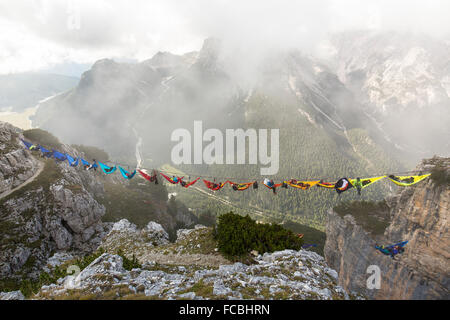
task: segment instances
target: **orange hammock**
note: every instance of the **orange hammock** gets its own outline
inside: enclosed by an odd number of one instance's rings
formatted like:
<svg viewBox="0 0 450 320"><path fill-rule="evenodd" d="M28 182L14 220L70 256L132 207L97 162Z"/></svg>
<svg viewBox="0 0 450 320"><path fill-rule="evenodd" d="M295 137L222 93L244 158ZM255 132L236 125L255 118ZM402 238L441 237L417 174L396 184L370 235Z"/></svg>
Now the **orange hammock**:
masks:
<svg viewBox="0 0 450 320"><path fill-rule="evenodd" d="M247 183L240 183L240 184L229 181L228 181L232 186L233 190L238 191L242 191L247 190L250 186L254 185L256 181Z"/></svg>
<svg viewBox="0 0 450 320"><path fill-rule="evenodd" d="M329 188L333 188L335 187L335 183L324 182L320 181L317 185L318 187Z"/></svg>
<svg viewBox="0 0 450 320"><path fill-rule="evenodd" d="M307 190L313 186L317 185L320 181L319 180L313 181L298 181L294 179L292 179L288 181L285 181L286 184L292 187L304 190Z"/></svg>
<svg viewBox="0 0 450 320"><path fill-rule="evenodd" d="M224 185L228 183L230 181L227 181L223 183L218 183L213 182L203 179L203 181L208 189L215 191L219 190L224 187Z"/></svg>

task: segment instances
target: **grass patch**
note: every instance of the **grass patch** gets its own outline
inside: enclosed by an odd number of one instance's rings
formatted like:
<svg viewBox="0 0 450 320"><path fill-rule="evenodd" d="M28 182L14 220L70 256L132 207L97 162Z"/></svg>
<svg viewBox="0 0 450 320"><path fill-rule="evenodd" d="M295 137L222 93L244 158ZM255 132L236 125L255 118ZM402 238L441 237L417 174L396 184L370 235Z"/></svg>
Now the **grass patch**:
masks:
<svg viewBox="0 0 450 320"><path fill-rule="evenodd" d="M40 144L45 147L48 148L48 147L57 149L61 147L62 145L60 141L53 135L47 131L37 128L36 129L32 129L23 131L23 134L25 138L29 140L35 144Z"/></svg>
<svg viewBox="0 0 450 320"><path fill-rule="evenodd" d="M10 199L21 196L28 191L36 190L42 187L48 196L50 188L50 186L57 181L63 178L63 176L60 169L53 159L44 159L44 167L41 173L31 182L25 186L18 190L17 190L1 200L0 203L0 211L8 211L3 206L4 203Z"/></svg>
<svg viewBox="0 0 450 320"><path fill-rule="evenodd" d="M213 285L204 283L203 279L201 279L201 280L194 284L187 292L193 292L198 296L207 297L211 297L213 294Z"/></svg>
<svg viewBox="0 0 450 320"><path fill-rule="evenodd" d="M63 267L57 267L50 273L42 272L38 279L23 279L19 280L15 279L0 279L0 292L7 292L20 290L25 297L29 298L38 293L42 286L51 284L56 282L59 278L67 277L67 273ZM28 261L27 261L27 263L33 263Z"/></svg>

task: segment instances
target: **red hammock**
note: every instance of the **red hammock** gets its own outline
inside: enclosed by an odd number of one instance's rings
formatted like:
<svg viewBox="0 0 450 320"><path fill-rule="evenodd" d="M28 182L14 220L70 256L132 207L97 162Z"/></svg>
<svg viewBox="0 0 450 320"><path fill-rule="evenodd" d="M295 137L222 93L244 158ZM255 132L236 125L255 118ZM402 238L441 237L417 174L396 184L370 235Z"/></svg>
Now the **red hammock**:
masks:
<svg viewBox="0 0 450 320"><path fill-rule="evenodd" d="M156 182L157 180L157 176L155 172L152 176L151 176L140 170L137 170L145 179L151 182Z"/></svg>
<svg viewBox="0 0 450 320"><path fill-rule="evenodd" d="M181 182L180 182L183 187L186 188L187 188L195 184L200 178L200 177L188 183L185 182L180 179Z"/></svg>
<svg viewBox="0 0 450 320"><path fill-rule="evenodd" d="M203 181L208 189L215 191L219 190L224 187L223 186L229 182L230 181L227 181L223 183L216 184L215 182L211 182L204 179L203 180Z"/></svg>
<svg viewBox="0 0 450 320"><path fill-rule="evenodd" d="M171 178L164 174L160 172L161 175L168 181L172 184L176 184L180 183L180 180L181 182L183 177L179 178L178 176L177 179L178 177L177 181L175 181Z"/></svg>
<svg viewBox="0 0 450 320"><path fill-rule="evenodd" d="M275 189L283 185L283 183L275 184L271 187L263 183L264 185L265 186L270 189Z"/></svg>

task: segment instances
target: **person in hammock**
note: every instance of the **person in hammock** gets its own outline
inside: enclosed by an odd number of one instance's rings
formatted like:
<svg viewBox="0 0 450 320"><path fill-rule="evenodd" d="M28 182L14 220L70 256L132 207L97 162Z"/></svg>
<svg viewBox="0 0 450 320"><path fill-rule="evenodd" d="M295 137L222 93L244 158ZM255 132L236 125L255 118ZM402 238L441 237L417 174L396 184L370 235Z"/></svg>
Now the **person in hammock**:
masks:
<svg viewBox="0 0 450 320"><path fill-rule="evenodd" d="M273 193L276 194L276 189L274 181L271 179L265 178L264 183L265 185L271 189L272 189Z"/></svg>
<svg viewBox="0 0 450 320"><path fill-rule="evenodd" d="M392 175L390 175L389 178L398 182L405 183L413 183L414 181L414 177L411 177L402 179L399 177Z"/></svg>
<svg viewBox="0 0 450 320"><path fill-rule="evenodd" d="M97 171L97 167L98 167L96 160L97 159L93 159L93 163L88 166L85 166L86 170L89 170L94 169L94 171ZM109 169L108 173L110 171Z"/></svg>
<svg viewBox="0 0 450 320"><path fill-rule="evenodd" d="M391 258L394 259L397 254L402 254L405 250L404 248L398 245L394 246L386 247L383 245L382 244L381 249L386 250L388 251Z"/></svg>
<svg viewBox="0 0 450 320"><path fill-rule="evenodd" d="M113 171L115 167L109 167L111 168L105 169L106 174L107 173L109 173Z"/></svg>
<svg viewBox="0 0 450 320"><path fill-rule="evenodd" d="M360 178L358 178L360 177L356 178L356 180L354 184L354 187L358 188L357 189L358 195L361 195L361 192L363 185Z"/></svg>

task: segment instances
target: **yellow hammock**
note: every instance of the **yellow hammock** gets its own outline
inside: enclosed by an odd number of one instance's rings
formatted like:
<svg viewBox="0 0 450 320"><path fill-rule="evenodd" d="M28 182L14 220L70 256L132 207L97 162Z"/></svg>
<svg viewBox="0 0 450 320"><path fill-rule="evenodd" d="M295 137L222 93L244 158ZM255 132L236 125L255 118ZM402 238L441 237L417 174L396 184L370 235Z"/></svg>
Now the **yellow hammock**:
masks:
<svg viewBox="0 0 450 320"><path fill-rule="evenodd" d="M373 183L386 177L387 176L382 176L378 177L366 178L360 179L360 183L361 189L363 189ZM356 187L358 185L357 180L358 179L349 179L352 185Z"/></svg>
<svg viewBox="0 0 450 320"><path fill-rule="evenodd" d="M421 181L431 175L432 174L425 174L427 175L411 176L397 176L391 175L387 177L394 183L399 186L410 186L415 184Z"/></svg>
<svg viewBox="0 0 450 320"><path fill-rule="evenodd" d="M299 181L292 179L288 181L285 181L286 184L292 187L298 188L303 190L307 190L313 186L317 185L320 181L319 180L313 181Z"/></svg>

